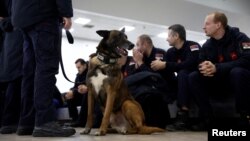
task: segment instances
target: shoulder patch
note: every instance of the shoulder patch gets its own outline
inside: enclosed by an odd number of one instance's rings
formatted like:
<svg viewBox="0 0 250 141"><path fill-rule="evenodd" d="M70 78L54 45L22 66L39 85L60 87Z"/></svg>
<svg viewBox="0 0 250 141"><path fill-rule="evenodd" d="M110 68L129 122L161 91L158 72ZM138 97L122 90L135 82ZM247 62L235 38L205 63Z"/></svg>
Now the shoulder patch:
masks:
<svg viewBox="0 0 250 141"><path fill-rule="evenodd" d="M242 45L243 49L250 49L250 42L243 42Z"/></svg>
<svg viewBox="0 0 250 141"><path fill-rule="evenodd" d="M199 46L197 45L191 45L190 48L191 51L198 51L199 50Z"/></svg>

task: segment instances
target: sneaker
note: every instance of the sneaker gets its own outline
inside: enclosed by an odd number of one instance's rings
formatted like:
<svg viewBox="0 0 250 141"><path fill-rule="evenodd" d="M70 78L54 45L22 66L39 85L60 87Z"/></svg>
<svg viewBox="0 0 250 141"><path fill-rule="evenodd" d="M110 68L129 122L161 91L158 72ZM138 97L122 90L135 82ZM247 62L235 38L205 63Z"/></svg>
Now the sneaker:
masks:
<svg viewBox="0 0 250 141"><path fill-rule="evenodd" d="M172 124L168 125L166 128L166 130L171 131L184 131L188 130L188 123L187 125L188 117L188 111L178 111L177 114L176 121Z"/></svg>
<svg viewBox="0 0 250 141"><path fill-rule="evenodd" d="M33 131L34 128L32 127L18 127L16 133L17 135L21 136L32 135Z"/></svg>
<svg viewBox="0 0 250 141"><path fill-rule="evenodd" d="M35 128L32 135L35 137L68 137L74 135L76 133L75 129L74 129L70 127L63 127L58 124L59 123L54 122L51 122L47 123L41 126L37 127L35 127Z"/></svg>
<svg viewBox="0 0 250 141"><path fill-rule="evenodd" d="M3 134L11 134L16 132L17 130L17 126L2 126L0 130L0 133Z"/></svg>

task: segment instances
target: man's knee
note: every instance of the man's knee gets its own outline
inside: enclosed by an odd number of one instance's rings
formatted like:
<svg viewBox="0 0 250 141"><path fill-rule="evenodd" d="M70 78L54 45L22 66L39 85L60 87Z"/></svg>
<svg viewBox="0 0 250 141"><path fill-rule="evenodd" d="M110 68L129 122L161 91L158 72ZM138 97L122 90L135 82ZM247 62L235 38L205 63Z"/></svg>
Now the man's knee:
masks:
<svg viewBox="0 0 250 141"><path fill-rule="evenodd" d="M190 73L188 76L189 83L191 84L196 81L199 80L200 80L201 76L199 72L197 71L193 71L195 72Z"/></svg>
<svg viewBox="0 0 250 141"><path fill-rule="evenodd" d="M179 70L177 77L180 78L188 78L188 76L190 72L185 70L181 70L180 72Z"/></svg>
<svg viewBox="0 0 250 141"><path fill-rule="evenodd" d="M233 68L230 72L230 78L232 82L237 82L242 80L242 77L243 79L246 74L248 70L243 68L237 67L238 68Z"/></svg>

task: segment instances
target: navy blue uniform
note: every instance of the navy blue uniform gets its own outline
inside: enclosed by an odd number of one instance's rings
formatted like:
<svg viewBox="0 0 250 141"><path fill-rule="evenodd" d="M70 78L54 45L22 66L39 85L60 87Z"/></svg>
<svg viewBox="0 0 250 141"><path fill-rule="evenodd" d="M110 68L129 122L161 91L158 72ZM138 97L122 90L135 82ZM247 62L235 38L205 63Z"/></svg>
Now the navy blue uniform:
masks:
<svg viewBox="0 0 250 141"><path fill-rule="evenodd" d="M77 73L79 74L76 75L75 84L73 88L71 88L71 90L73 93L73 98L68 100L67 100L69 112L70 117L75 121L78 119L78 115L77 106L80 106L82 103L83 98L85 94L80 94L78 91L78 86L82 84L86 85L86 79L87 69L81 74Z"/></svg>
<svg viewBox="0 0 250 141"><path fill-rule="evenodd" d="M0 2L5 2L4 3L0 5L4 8L0 10L4 10L0 15L0 16L5 18L4 19L0 21L0 32L4 35L2 39L2 46L0 50L0 67L1 65L0 74L0 83L6 83L6 87L5 98L2 102L1 104L4 103L3 116L1 122L1 123L3 127L7 127L11 126L16 128L18 124L19 120L20 110L21 85L22 69L22 60L23 52L22 54L23 37L21 31L17 30L13 30L13 27L11 21L11 12L12 0L3 0ZM18 106L13 106L16 105Z"/></svg>
<svg viewBox="0 0 250 141"><path fill-rule="evenodd" d="M155 72L160 74L166 81L172 80L174 76L174 73L172 72L167 71L167 73L165 70L161 70L155 71L151 69L151 65L152 61L156 60L157 59L165 61L167 59L166 56L166 51L165 51L162 49L157 48L153 47L153 48L150 55L149 56L149 57L144 56L143 58L143 62L145 62L138 68L137 68L136 72L147 71Z"/></svg>
<svg viewBox="0 0 250 141"><path fill-rule="evenodd" d="M154 126L162 128L165 128L166 125L170 116L167 104L172 100L167 96L172 92L168 89L169 87L166 83L165 79L162 77L167 76L161 71L156 71L158 72L153 71L150 67L151 62L155 60L155 59L159 59L163 60L166 52L164 50L156 48L153 48L150 56L148 57L144 57L143 59L144 63L138 68L136 70L135 65L136 65L132 57L128 57L126 63L122 68L123 75L130 91L132 95L135 99L141 106L144 112L145 116L145 123L150 126Z"/></svg>
<svg viewBox="0 0 250 141"><path fill-rule="evenodd" d="M209 102L209 98L213 95L222 99L230 93L233 92L236 99L236 107L239 113L250 113L250 104L249 106L250 98L250 94L249 90L250 82L250 39L244 33L240 32L238 28L234 28L228 26L224 35L222 39L218 40L212 38L208 39L201 49L199 58L201 62L206 60L212 62L216 67L216 72L213 77L205 77L200 74L200 72L196 71L190 74L189 81L192 92L196 98L200 109L200 115L206 117L211 116L212 112L211 106Z"/></svg>
<svg viewBox="0 0 250 141"><path fill-rule="evenodd" d="M176 80L177 86L177 105L180 106L188 106L189 89L188 82L188 75L197 68L198 62L198 58L199 54L200 46L198 43L191 41L185 41L182 47L183 48L177 49L174 47L168 49L166 56L166 66L165 70L169 72L176 72L177 74Z"/></svg>
<svg viewBox="0 0 250 141"><path fill-rule="evenodd" d="M33 25L37 23L44 22L46 19L66 17L73 17L72 0L28 0L30 1L22 0L13 0L13 12L12 21L14 26L17 27L24 28Z"/></svg>
<svg viewBox="0 0 250 141"><path fill-rule="evenodd" d="M4 19L0 21L0 31L2 35L2 47L0 47L0 67L1 65L0 74L0 82L4 82L11 81L17 78L22 76L22 50L23 38L20 30L13 30L13 27L11 22L11 18L12 14L11 12L12 0L1 0L1 2L5 2L0 6L3 7L4 12L0 14L0 17L4 17Z"/></svg>
<svg viewBox="0 0 250 141"><path fill-rule="evenodd" d="M55 76L58 72L61 45L61 32L62 30L60 21L62 17L73 17L72 1L70 0L14 0L12 21L13 25L17 28L21 28L23 32L24 39L23 56L23 76L21 98L21 109L21 116L19 124L19 128L33 129L34 125L38 127L50 122L55 121L55 107L53 104L53 95L55 88L56 79Z"/></svg>

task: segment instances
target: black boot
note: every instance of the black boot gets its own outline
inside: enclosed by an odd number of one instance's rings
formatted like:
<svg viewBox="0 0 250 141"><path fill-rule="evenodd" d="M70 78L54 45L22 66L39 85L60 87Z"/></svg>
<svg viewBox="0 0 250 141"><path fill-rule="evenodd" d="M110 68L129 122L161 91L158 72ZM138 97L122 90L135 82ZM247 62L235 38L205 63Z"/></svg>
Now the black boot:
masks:
<svg viewBox="0 0 250 141"><path fill-rule="evenodd" d="M197 119L197 123L196 121L190 128L192 131L208 131L209 127L210 119L208 118L200 118L202 119Z"/></svg>
<svg viewBox="0 0 250 141"><path fill-rule="evenodd" d="M241 113L240 116L240 121L239 125L240 127L250 129L250 114L245 113Z"/></svg>
<svg viewBox="0 0 250 141"><path fill-rule="evenodd" d="M184 131L188 130L188 111L180 110L182 111L178 111L177 113L176 120L173 124L167 126L166 129L169 131Z"/></svg>
<svg viewBox="0 0 250 141"><path fill-rule="evenodd" d="M0 130L0 133L3 134L11 134L16 132L17 130L17 126L2 126Z"/></svg>
<svg viewBox="0 0 250 141"><path fill-rule="evenodd" d="M74 131L76 130L70 127L63 127L58 124L59 123L54 122L50 122L48 123L47 123L39 127L35 127L34 131L33 132L33 136L36 137L68 137L74 135L76 131Z"/></svg>

